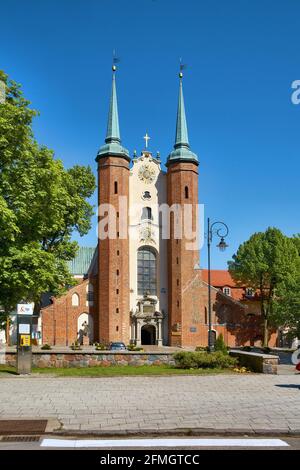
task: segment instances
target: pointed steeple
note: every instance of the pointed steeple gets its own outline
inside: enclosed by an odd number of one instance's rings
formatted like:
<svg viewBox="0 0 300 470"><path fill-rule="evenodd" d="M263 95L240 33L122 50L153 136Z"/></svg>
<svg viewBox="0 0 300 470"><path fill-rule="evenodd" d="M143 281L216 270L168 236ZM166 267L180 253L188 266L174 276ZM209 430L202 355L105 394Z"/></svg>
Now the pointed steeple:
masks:
<svg viewBox="0 0 300 470"><path fill-rule="evenodd" d="M129 161L130 159L128 150L121 146L121 142L119 126L118 107L117 103L116 80L115 75L116 71L116 67L114 64L112 67L112 84L110 101L108 117L107 126L107 130L106 134L105 143L99 150L97 156L96 161L100 158L106 156L122 156Z"/></svg>
<svg viewBox="0 0 300 470"><path fill-rule="evenodd" d="M177 114L176 131L175 144L175 148L177 148L183 145L189 147L188 135L186 119L183 93L182 78L182 72L180 75L178 106Z"/></svg>
<svg viewBox="0 0 300 470"><path fill-rule="evenodd" d="M177 112L176 131L174 149L168 157L167 162L167 166L171 163L180 162L178 161L188 162L192 162L198 165L198 160L197 155L193 153L190 149L187 126L183 93L183 88L182 81L183 75L180 70L179 77L179 88L178 107Z"/></svg>
<svg viewBox="0 0 300 470"><path fill-rule="evenodd" d="M116 86L115 72L115 68L113 68L112 83L111 95L110 102L108 118L107 126L107 130L105 142L107 143L116 142L120 143L121 139L120 138L119 124L118 111L117 99Z"/></svg>

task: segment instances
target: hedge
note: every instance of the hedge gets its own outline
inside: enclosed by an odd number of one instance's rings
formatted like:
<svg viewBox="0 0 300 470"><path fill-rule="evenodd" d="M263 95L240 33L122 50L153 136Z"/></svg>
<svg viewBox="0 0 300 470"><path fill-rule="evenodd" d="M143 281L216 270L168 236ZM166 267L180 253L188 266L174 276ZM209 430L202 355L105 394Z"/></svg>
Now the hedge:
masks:
<svg viewBox="0 0 300 470"><path fill-rule="evenodd" d="M176 367L184 369L199 368L228 368L233 367L237 365L237 359L230 356L219 351L210 353L204 352L197 352L179 351L174 354L174 358Z"/></svg>

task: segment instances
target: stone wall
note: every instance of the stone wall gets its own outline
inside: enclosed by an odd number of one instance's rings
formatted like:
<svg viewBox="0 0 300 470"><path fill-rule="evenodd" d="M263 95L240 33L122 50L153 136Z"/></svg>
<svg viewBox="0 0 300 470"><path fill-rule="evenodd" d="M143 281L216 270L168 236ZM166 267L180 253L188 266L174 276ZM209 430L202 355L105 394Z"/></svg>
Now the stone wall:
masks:
<svg viewBox="0 0 300 470"><path fill-rule="evenodd" d="M254 372L257 372L267 374L277 374L277 368L279 360L278 356L275 355L256 353L234 350L230 351L230 355L238 358L240 366L243 366L248 368Z"/></svg>
<svg viewBox="0 0 300 470"><path fill-rule="evenodd" d="M64 352L40 351L32 353L33 367L39 367L43 368L50 367L83 367L100 366L123 365L141 366L144 365L155 365L168 364L173 365L175 364L172 353L153 353L131 352L118 353L118 352L95 351L87 353L76 351ZM8 352L0 351L0 364L15 366L16 362L16 352Z"/></svg>

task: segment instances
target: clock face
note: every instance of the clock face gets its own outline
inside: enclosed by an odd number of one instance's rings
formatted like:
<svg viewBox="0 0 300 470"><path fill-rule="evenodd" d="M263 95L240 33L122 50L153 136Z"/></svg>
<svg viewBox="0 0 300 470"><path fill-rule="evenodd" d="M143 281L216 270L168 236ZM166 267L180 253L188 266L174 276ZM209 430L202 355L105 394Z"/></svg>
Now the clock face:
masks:
<svg viewBox="0 0 300 470"><path fill-rule="evenodd" d="M155 178L155 171L150 165L146 164L144 166L143 164L139 170L138 175L141 180L148 184L153 182Z"/></svg>

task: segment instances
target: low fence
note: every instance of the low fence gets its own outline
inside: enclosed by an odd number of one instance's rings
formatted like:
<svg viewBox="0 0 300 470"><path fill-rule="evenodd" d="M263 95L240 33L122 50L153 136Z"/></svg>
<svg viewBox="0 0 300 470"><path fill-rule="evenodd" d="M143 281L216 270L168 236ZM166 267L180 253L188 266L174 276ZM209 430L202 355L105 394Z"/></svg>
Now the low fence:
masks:
<svg viewBox="0 0 300 470"><path fill-rule="evenodd" d="M257 372L267 374L277 374L277 369L279 361L279 357L277 355L265 354L261 353L249 352L238 350L230 350L229 354L234 357L237 357L239 361L239 365L243 366L248 368L254 372Z"/></svg>
<svg viewBox="0 0 300 470"><path fill-rule="evenodd" d="M157 353L145 352L128 352L94 351L90 352L70 351L66 352L48 351L33 351L32 356L32 361L33 367L47 368L52 367L64 368L69 367L86 367L99 366L122 365L142 366L143 365L160 365L165 364L174 365L173 353L167 353L161 352ZM16 366L16 352L0 351L0 364L4 364L12 366Z"/></svg>

